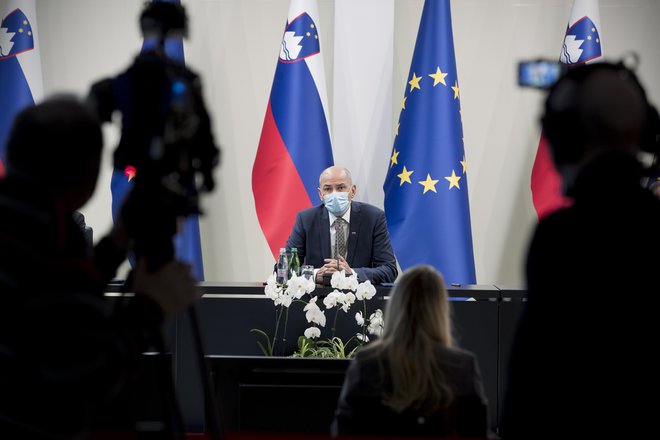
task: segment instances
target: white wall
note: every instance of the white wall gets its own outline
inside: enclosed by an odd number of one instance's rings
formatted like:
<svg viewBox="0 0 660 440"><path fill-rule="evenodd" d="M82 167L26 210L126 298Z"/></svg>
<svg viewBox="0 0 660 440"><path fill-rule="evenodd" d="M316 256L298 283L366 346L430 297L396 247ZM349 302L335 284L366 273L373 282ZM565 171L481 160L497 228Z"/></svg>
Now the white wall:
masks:
<svg viewBox="0 0 660 440"><path fill-rule="evenodd" d="M516 64L519 60L540 57L558 59L572 0L453 0L452 5L455 48L461 92L477 277L479 284L522 285L522 264L528 239L535 222L529 187L529 177L539 135L538 110L543 96L541 92L516 87ZM218 190L202 199L206 213L201 222L205 272L207 281L262 281L274 262L257 221L251 189L251 169L256 152L290 0L184 0L190 19L191 34L185 49L188 65L201 74L217 140L223 149L222 164L217 171ZM142 45L137 24L142 0L37 0L45 95L63 91L85 94L93 81L116 74L126 67ZM606 58L615 58L632 48L642 56L639 73L652 101L660 103L660 60L656 46L660 38L660 0L601 0L602 35ZM391 96L390 117L394 124L412 56L423 0L394 0L394 31L385 38L393 38L393 66L391 90L383 91ZM83 210L98 239L110 226L110 156L117 138L116 128L106 127L106 164L94 198ZM335 1L320 0L321 32L331 113L340 111L333 100ZM376 141L384 136L371 133L369 139ZM378 205L377 196L369 194L369 200ZM366 79L379 72L364 72Z"/></svg>

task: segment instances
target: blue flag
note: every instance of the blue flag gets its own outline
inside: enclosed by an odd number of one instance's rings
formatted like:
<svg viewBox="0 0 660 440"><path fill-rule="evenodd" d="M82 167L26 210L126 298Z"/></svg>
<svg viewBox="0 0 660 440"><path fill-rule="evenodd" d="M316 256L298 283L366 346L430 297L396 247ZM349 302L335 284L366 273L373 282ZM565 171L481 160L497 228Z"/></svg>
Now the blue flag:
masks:
<svg viewBox="0 0 660 440"><path fill-rule="evenodd" d="M384 184L386 217L393 247L402 270L420 264L430 264L442 273L447 283L476 284L470 220L467 179L460 108L460 93L457 76L452 34L450 0L426 0L424 7L391 155L388 173Z"/></svg>
<svg viewBox="0 0 660 440"><path fill-rule="evenodd" d="M35 101L41 99L43 86L41 75L41 69L36 39L36 10L33 0L0 2L0 177L4 174L3 162L5 153L5 144L14 119L17 113L27 106L34 105Z"/></svg>
<svg viewBox="0 0 660 440"><path fill-rule="evenodd" d="M203 263L200 238L199 221L198 216L192 215L187 217L180 230L174 237L174 245L176 258L191 265L193 269L193 274L198 281L204 281ZM118 216L123 202L131 187L133 178L139 171L130 166L123 170L114 170L111 180L112 204L113 221ZM165 52L168 58L181 63L185 63L183 47L183 42L181 38L170 38L165 41ZM142 53L155 47L156 41L152 39L145 39L142 48ZM173 0L154 0L172 3L179 1Z"/></svg>

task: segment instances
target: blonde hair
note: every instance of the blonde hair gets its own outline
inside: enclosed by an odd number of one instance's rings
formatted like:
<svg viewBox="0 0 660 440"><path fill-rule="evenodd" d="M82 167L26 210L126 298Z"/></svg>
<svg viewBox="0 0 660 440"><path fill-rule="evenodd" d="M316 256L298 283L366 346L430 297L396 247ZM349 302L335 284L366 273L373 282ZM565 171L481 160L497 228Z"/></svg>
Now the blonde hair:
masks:
<svg viewBox="0 0 660 440"><path fill-rule="evenodd" d="M439 272L431 266L417 266L404 272L391 292L384 318L384 330L380 339L371 344L373 352L382 354L389 371L392 382L391 394L384 396L383 403L399 413L408 408L421 409L429 413L449 405L453 400L453 393L439 364L434 353L434 347L441 346L452 347L453 343L448 295L443 279Z"/></svg>

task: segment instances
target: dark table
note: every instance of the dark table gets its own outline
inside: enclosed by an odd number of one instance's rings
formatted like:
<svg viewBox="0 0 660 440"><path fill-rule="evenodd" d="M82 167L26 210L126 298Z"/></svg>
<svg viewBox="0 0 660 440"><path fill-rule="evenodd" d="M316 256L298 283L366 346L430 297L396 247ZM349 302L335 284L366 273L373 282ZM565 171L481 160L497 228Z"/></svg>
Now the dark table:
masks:
<svg viewBox="0 0 660 440"><path fill-rule="evenodd" d="M264 295L264 286L260 283L216 283L207 282L199 284L204 294L193 315L197 318L205 353L211 360L206 361L214 371L212 387L221 407L235 412L240 404L237 394L227 396L227 385L217 375L217 357L247 358L247 361L237 361L232 365L250 365L249 358L263 356L256 342L262 338L249 330L259 328L271 334L275 324L275 308L272 301ZM449 286L450 299L453 307L454 333L458 345L475 353L479 361L490 409L491 427L497 432L501 415L499 411L505 388L507 361L514 330L525 296L525 290L489 285ZM191 323L191 314L180 314L166 331L172 352L174 379L182 415L188 432L203 432L205 424L204 389L209 388L200 379L199 353L195 348L195 332ZM297 337L308 327L301 304L293 304L290 309L287 327L287 342L275 354L289 356L295 351ZM342 311L337 318L336 335L346 339L359 330L353 316L362 307L356 301L347 314ZM384 308L390 288L379 286L375 297L368 301L368 312ZM300 366L299 359L282 357L274 363L280 368L288 363L294 370ZM334 405L340 387L333 385L333 390L325 397L328 409ZM310 414L317 414L319 410L301 401L297 416L314 409ZM318 432L327 432L326 422L331 415L323 414L319 418L322 422L317 428ZM318 305L331 288L317 287L314 294L319 296ZM253 394L267 389L263 387L249 388L252 401L258 401L260 396ZM334 315L326 310L327 323L322 338L332 326ZM243 426L255 429L260 425L246 423L246 416L243 412ZM311 421L305 428L309 431L313 425Z"/></svg>

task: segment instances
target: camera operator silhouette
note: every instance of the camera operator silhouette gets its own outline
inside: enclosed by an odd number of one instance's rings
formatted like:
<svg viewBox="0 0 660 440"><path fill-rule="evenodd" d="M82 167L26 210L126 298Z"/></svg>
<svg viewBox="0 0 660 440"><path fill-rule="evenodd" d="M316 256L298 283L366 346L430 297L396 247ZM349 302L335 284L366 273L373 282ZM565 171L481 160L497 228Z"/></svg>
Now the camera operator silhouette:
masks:
<svg viewBox="0 0 660 440"><path fill-rule="evenodd" d="M148 270L144 261L138 258L129 290L136 295L112 309L103 297L104 288L132 247L131 226L120 220L96 246L91 257L82 231L71 215L93 195L99 171L103 141L100 124L92 112L74 98L60 95L20 113L15 120L6 148L6 177L0 181L0 417L0 438L85 438L105 405L130 385L140 355L160 332L163 321L193 303L198 296L189 266L171 260L153 272ZM140 213L128 212L129 217Z"/></svg>
<svg viewBox="0 0 660 440"><path fill-rule="evenodd" d="M596 63L572 68L549 90L542 122L557 168L562 176L566 193L575 203L541 220L531 240L526 265L528 300L520 320L510 361L509 377L501 435L504 439L575 438L646 438L657 430L654 398L658 383L656 320L660 279L657 256L660 245L660 203L642 184L645 171L636 157L641 150L657 153L658 113L647 100L644 90L633 72L622 64Z"/></svg>

